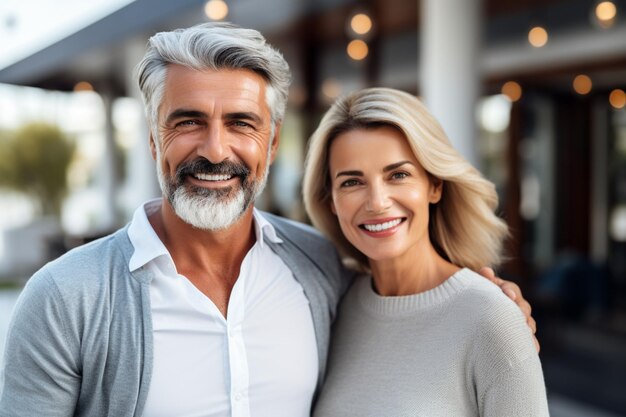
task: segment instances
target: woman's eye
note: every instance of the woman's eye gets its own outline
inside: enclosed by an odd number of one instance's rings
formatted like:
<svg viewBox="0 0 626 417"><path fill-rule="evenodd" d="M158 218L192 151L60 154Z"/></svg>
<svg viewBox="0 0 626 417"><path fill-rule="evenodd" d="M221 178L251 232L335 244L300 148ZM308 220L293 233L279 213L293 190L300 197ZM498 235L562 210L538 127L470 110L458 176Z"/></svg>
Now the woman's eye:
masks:
<svg viewBox="0 0 626 417"><path fill-rule="evenodd" d="M403 179L409 176L408 175L406 172L395 172L397 173L393 173L391 177L393 179Z"/></svg>
<svg viewBox="0 0 626 417"><path fill-rule="evenodd" d="M343 181L340 185L340 187L350 187L358 185L360 183L355 179L348 179L350 180Z"/></svg>

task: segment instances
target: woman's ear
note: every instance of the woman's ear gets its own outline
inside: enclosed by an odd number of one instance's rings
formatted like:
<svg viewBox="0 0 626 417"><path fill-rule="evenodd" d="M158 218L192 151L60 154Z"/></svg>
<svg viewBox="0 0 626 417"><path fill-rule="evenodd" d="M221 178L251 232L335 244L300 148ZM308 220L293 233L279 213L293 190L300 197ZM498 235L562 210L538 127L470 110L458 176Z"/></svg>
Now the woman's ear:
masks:
<svg viewBox="0 0 626 417"><path fill-rule="evenodd" d="M441 198L442 194L444 181L440 179L430 175L430 180L429 203L435 204L439 202Z"/></svg>
<svg viewBox="0 0 626 417"><path fill-rule="evenodd" d="M331 211L334 215L337 215L336 209L334 203L332 199L329 202L330 207Z"/></svg>

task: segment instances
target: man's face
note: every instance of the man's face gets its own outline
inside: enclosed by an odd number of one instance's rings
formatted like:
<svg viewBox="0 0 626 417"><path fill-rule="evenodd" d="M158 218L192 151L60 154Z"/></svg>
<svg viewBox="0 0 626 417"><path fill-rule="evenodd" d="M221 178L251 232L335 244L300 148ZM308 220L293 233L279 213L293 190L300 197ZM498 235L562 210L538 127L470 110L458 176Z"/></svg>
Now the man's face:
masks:
<svg viewBox="0 0 626 417"><path fill-rule="evenodd" d="M269 165L273 160L278 143L278 125L273 139L271 135L270 111L266 102L266 81L259 75L249 70L212 70L200 71L177 65L171 65L168 69L163 100L159 109L158 138L151 139L151 149L157 164L157 171L162 191L179 217L196 228L207 230L225 229L234 223L249 209L255 198L262 190L266 182Z"/></svg>

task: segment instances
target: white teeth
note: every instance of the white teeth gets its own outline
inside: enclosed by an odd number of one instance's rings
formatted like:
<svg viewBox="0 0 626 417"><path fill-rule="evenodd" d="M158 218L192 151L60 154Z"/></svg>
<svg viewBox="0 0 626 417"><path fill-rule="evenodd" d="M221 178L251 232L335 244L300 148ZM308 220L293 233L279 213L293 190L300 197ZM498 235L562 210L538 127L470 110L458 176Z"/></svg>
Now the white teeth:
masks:
<svg viewBox="0 0 626 417"><path fill-rule="evenodd" d="M401 223L402 219L396 219L391 221L379 224L365 224L363 225L365 229L371 232L378 232L389 229L396 226Z"/></svg>
<svg viewBox="0 0 626 417"><path fill-rule="evenodd" d="M200 174L194 174L194 177L200 180L207 181L224 181L229 179L233 177L230 175L218 175L204 174L198 173Z"/></svg>

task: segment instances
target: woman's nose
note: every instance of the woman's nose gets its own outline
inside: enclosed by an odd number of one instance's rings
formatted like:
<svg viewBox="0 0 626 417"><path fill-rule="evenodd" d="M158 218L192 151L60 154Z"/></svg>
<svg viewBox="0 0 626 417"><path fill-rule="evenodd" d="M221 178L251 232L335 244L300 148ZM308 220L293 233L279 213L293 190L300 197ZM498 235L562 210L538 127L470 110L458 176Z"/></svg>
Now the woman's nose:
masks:
<svg viewBox="0 0 626 417"><path fill-rule="evenodd" d="M378 213L383 212L391 206L391 201L387 188L383 185L375 184L370 187L367 204L366 205L366 210L374 213Z"/></svg>

